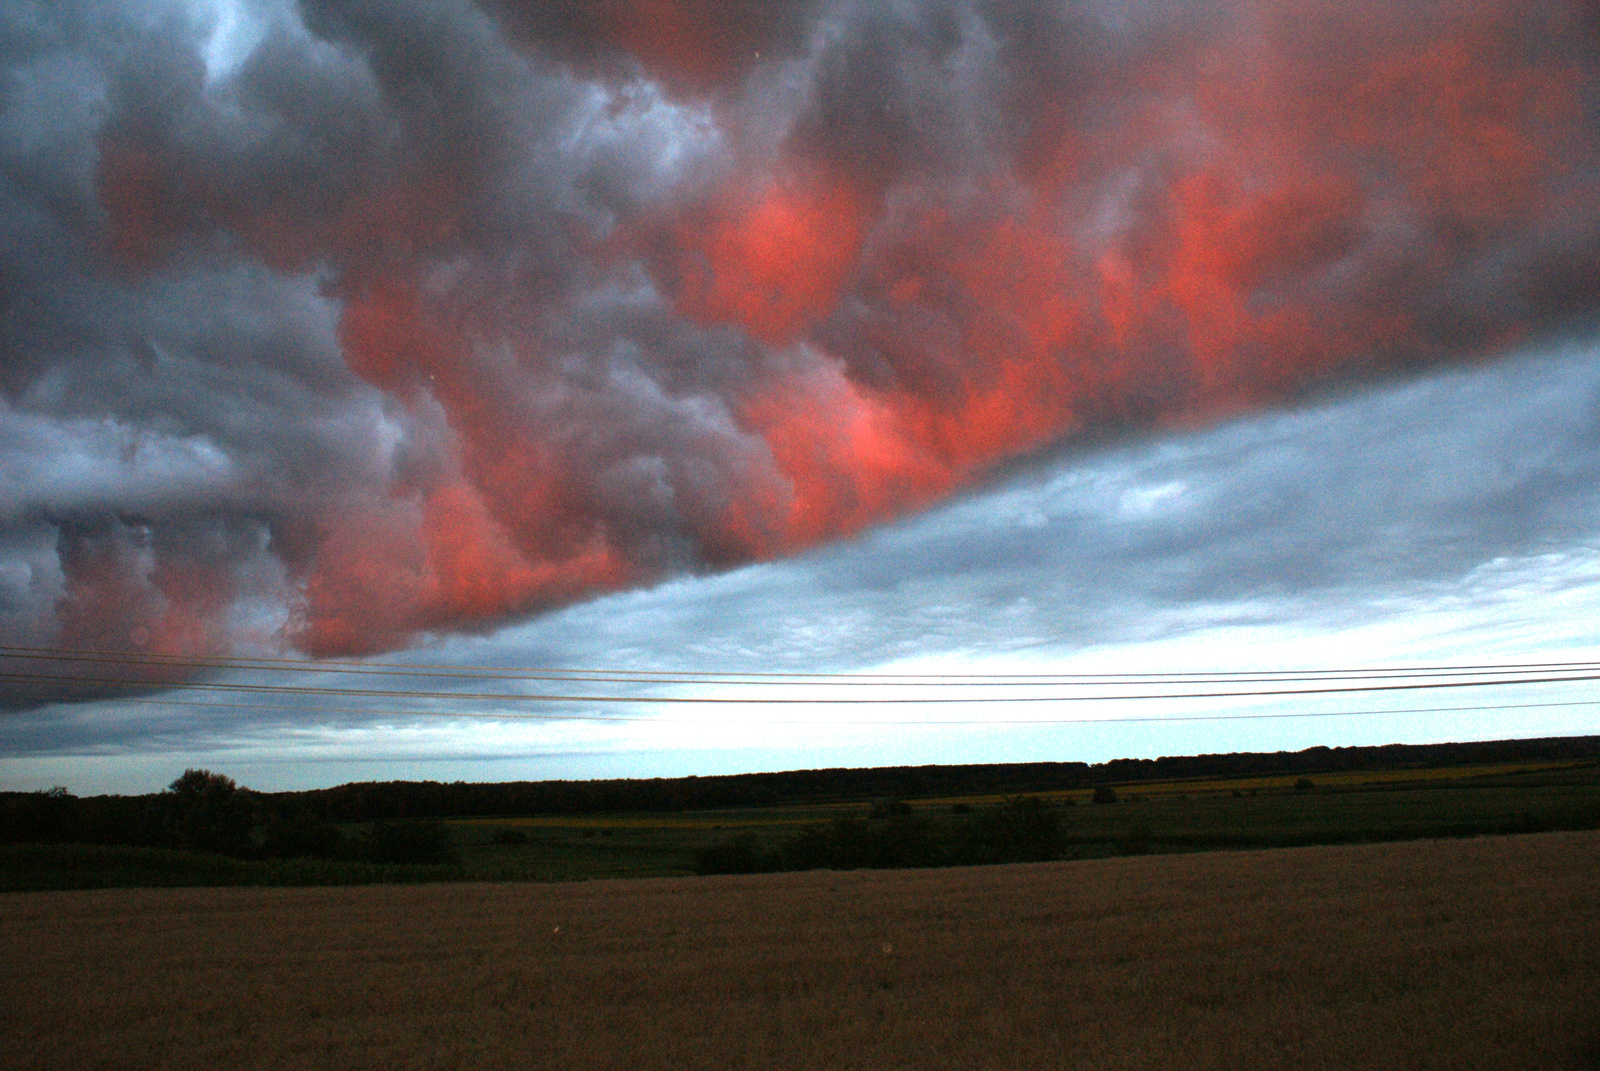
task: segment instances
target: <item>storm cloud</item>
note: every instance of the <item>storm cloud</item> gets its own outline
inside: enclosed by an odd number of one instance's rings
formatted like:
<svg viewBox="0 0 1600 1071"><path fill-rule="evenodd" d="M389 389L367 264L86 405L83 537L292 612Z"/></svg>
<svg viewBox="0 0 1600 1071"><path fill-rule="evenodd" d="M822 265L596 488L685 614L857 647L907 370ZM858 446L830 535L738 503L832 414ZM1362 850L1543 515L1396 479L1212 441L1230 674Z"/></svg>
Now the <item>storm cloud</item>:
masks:
<svg viewBox="0 0 1600 1071"><path fill-rule="evenodd" d="M791 555L931 506L1042 452L1183 429L1556 339L1590 323L1600 301L1600 152L1593 5L1574 2L1224 3L825 2L330 0L8 3L0 13L0 634L5 644L198 655L293 649L319 656L396 650L427 636L483 632L604 593ZM1214 548L1167 583L1203 593L1210 567L1305 583L1362 568L1329 545L1227 556L1273 507L1243 497L1230 512L1146 537ZM78 694L60 683L8 689L16 704ZM1050 532L1088 555L1103 532Z"/></svg>

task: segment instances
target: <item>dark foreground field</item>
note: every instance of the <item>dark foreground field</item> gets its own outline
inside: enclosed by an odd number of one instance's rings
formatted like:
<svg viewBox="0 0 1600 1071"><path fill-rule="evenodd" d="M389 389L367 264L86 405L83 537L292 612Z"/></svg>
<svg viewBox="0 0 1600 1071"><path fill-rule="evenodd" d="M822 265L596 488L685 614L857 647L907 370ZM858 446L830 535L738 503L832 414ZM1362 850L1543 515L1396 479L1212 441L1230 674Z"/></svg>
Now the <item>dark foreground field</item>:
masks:
<svg viewBox="0 0 1600 1071"><path fill-rule="evenodd" d="M558 884L458 884L341 888L144 889L0 895L0 1065L9 1068L1156 1068L1435 1068L1600 1068L1600 833L1578 832L1420 842L1120 858L983 868L838 872Z"/></svg>

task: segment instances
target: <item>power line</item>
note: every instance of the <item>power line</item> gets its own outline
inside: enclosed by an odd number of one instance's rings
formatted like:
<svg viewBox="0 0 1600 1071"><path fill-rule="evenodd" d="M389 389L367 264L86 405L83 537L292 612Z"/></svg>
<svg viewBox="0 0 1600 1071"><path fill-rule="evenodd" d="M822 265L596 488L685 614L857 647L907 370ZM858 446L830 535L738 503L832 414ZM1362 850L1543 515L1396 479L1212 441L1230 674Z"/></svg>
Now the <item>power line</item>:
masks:
<svg viewBox="0 0 1600 1071"><path fill-rule="evenodd" d="M745 720L738 724L810 726L827 725L883 725L933 727L948 725L1082 725L1147 722L1223 721L1313 717L1343 717L1403 714L1495 711L1561 707L1600 706L1600 700L1572 700L1550 702L1303 712L1191 715L1149 715L1088 718L990 719L889 719L873 721L852 718L849 722L818 722L813 719L789 721L771 719ZM729 724L719 719L560 713L436 711L331 710L317 707L317 714L377 718L411 718L480 719L547 722L618 722L644 725ZM213 709L269 710L305 714L305 708L270 704L234 703L208 701L198 702L170 699L118 699L119 703Z"/></svg>
<svg viewBox="0 0 1600 1071"><path fill-rule="evenodd" d="M487 667L479 669L439 664L373 663L242 657L210 658L126 652L101 652L0 645L0 658L146 666L163 668L318 673L382 676L416 676L468 680L528 680L553 682L771 686L775 685L905 687L922 683L987 687L1161 683L1297 683L1313 681L1408 679L1600 670L1600 662L1585 661L1296 670L1161 671L1106 673L919 674L915 673L784 673L780 672ZM0 674L11 679L97 680L90 677L61 678L43 674Z"/></svg>
<svg viewBox="0 0 1600 1071"><path fill-rule="evenodd" d="M1457 680L1328 688L1293 688L1198 692L1172 692L1123 695L974 696L894 697L834 697L806 698L784 697L642 696L638 695L481 693L367 688L339 688L292 685L232 684L187 681L155 682L145 679L9 673L0 673L0 680L11 680L26 684L42 683L120 687L158 687L176 689L317 696L341 696L527 702L843 705L1076 702L1265 697L1368 693L1473 687L1478 688L1534 684L1600 681L1600 673L1461 681Z"/></svg>

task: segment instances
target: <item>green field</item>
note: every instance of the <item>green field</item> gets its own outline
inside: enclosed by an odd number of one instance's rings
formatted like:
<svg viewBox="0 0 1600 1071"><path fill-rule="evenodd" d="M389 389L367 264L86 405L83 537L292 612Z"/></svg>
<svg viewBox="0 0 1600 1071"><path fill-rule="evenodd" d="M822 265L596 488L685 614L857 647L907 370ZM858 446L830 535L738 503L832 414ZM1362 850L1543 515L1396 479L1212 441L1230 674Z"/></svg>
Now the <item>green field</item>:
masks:
<svg viewBox="0 0 1600 1071"><path fill-rule="evenodd" d="M1296 790L1294 777L1118 786L1119 803L1094 806L1089 790L1040 795L1058 806L1069 859L1200 850L1384 841L1560 829L1600 829L1600 767L1591 762L1334 775L1316 782L1310 791ZM658 876L688 872L696 852L721 842L744 837L758 849L773 847L807 827L844 818L867 819L873 805L863 802L822 807L761 808L676 814L478 819L451 823L468 871L545 879ZM1000 801L995 796L905 801L938 824L953 821L955 806L983 807ZM527 837L526 844L494 844L494 832L510 828Z"/></svg>
<svg viewBox="0 0 1600 1071"><path fill-rule="evenodd" d="M1314 779L1311 787L1296 788L1296 777L1134 783L1114 786L1119 802L1097 806L1089 789L1040 794L1060 824L1059 858L1079 858L1600 828L1600 764L1587 760L1342 773ZM446 823L461 865L386 865L350 860L251 860L164 849L74 844L0 845L0 890L178 885L305 885L456 880L563 881L601 878L670 876L693 873L699 854L718 845L739 842L755 854L772 853L808 830L826 830L843 820L861 830L884 830L884 801L659 813L457 819ZM938 836L1002 800L992 795L903 800L924 829Z"/></svg>

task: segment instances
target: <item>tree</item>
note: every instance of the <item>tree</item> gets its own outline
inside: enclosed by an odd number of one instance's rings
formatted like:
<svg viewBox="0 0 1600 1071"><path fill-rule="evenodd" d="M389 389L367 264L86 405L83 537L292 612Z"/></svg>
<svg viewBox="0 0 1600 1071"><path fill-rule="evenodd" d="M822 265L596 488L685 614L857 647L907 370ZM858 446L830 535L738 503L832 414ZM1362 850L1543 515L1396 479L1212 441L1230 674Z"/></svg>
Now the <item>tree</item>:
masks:
<svg viewBox="0 0 1600 1071"><path fill-rule="evenodd" d="M63 842L78 839L80 824L80 801L63 787L57 786L46 791L12 794L7 794L0 804L0 842Z"/></svg>
<svg viewBox="0 0 1600 1071"><path fill-rule="evenodd" d="M240 788L231 778L202 769L188 769L168 788L170 824L178 843L183 847L199 851L231 855L246 855L250 849L254 805L249 790Z"/></svg>

